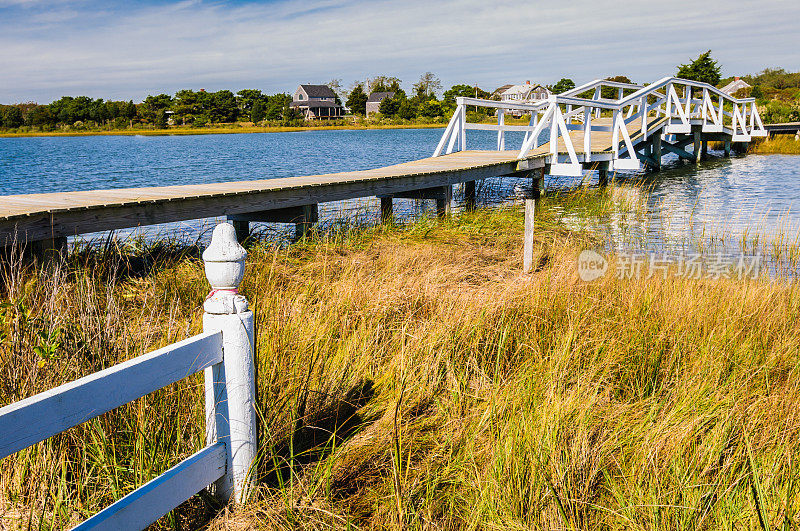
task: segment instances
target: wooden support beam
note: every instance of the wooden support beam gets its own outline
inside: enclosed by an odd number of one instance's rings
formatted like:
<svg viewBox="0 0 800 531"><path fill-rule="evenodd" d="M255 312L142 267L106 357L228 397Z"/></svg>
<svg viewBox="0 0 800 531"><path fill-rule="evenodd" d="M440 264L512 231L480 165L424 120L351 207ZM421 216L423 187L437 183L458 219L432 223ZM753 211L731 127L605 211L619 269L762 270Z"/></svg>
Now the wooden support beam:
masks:
<svg viewBox="0 0 800 531"><path fill-rule="evenodd" d="M661 165L662 153L662 149L661 144L662 140L660 134L655 134L651 139L652 150L652 155L656 170L660 170Z"/></svg>
<svg viewBox="0 0 800 531"><path fill-rule="evenodd" d="M249 221L239 220L229 220L232 224L234 228L237 241L241 244L249 237L250 233L250 225Z"/></svg>
<svg viewBox="0 0 800 531"><path fill-rule="evenodd" d="M700 157L701 143L701 131L696 128L693 132L693 147L692 158L690 159L694 162L698 162Z"/></svg>
<svg viewBox="0 0 800 531"><path fill-rule="evenodd" d="M726 157L730 157L731 153L731 141L729 140L725 140L724 143L724 156Z"/></svg>
<svg viewBox="0 0 800 531"><path fill-rule="evenodd" d="M525 198L524 230L523 261L523 273L528 273L532 270L533 262L534 224L535 202L536 202L535 198Z"/></svg>
<svg viewBox="0 0 800 531"><path fill-rule="evenodd" d="M598 168L598 175L599 173L598 182L598 186L603 187L607 186L608 182L609 164L608 162L600 162Z"/></svg>
<svg viewBox="0 0 800 531"><path fill-rule="evenodd" d="M452 193L452 185L442 187L442 191L440 196L436 198L436 205L437 217L442 218L448 217L451 213Z"/></svg>
<svg viewBox="0 0 800 531"><path fill-rule="evenodd" d="M471 211L475 210L476 206L476 181L466 181L464 184L464 198L465 208L467 211Z"/></svg>
<svg viewBox="0 0 800 531"><path fill-rule="evenodd" d="M295 224L295 239L299 240L307 237L316 223L318 223L318 204L312 204L303 206L303 215L301 220Z"/></svg>
<svg viewBox="0 0 800 531"><path fill-rule="evenodd" d="M704 139L701 143L701 147L700 156L701 160L706 160L708 157L708 141Z"/></svg>
<svg viewBox="0 0 800 531"><path fill-rule="evenodd" d="M662 144L662 148L667 151L673 153L677 155L682 159L691 161L694 160L694 155L688 152L682 148L675 144L668 142L664 141Z"/></svg>
<svg viewBox="0 0 800 531"><path fill-rule="evenodd" d="M380 221L383 223L393 223L393 196L380 197Z"/></svg>

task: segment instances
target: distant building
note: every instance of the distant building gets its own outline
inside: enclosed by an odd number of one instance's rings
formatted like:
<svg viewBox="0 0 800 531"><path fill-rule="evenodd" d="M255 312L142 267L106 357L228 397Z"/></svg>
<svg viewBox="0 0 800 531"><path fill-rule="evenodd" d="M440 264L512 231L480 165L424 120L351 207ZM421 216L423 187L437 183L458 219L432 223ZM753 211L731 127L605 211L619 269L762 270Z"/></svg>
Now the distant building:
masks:
<svg viewBox="0 0 800 531"><path fill-rule="evenodd" d="M336 102L336 95L332 89L326 85L320 85L300 84L294 94L290 107L300 110L303 114L306 120L323 119L331 119L340 118L343 114L343 109L342 105Z"/></svg>
<svg viewBox="0 0 800 531"><path fill-rule="evenodd" d="M740 77L735 77L733 81L729 83L725 86L720 89L723 92L731 96L735 93L742 89L751 88L751 85L740 79Z"/></svg>
<svg viewBox="0 0 800 531"><path fill-rule="evenodd" d="M549 89L541 85L532 85L529 80L523 84L513 85L504 90L500 95L501 101L526 103L546 100L552 94Z"/></svg>
<svg viewBox="0 0 800 531"><path fill-rule="evenodd" d="M380 111L380 105L383 100L387 98L393 98L396 92L374 92L369 95L366 105L366 115L368 118L371 113L376 113Z"/></svg>
<svg viewBox="0 0 800 531"><path fill-rule="evenodd" d="M512 84L507 84L497 88L492 94L492 98L500 99L502 93L513 86L515 86Z"/></svg>

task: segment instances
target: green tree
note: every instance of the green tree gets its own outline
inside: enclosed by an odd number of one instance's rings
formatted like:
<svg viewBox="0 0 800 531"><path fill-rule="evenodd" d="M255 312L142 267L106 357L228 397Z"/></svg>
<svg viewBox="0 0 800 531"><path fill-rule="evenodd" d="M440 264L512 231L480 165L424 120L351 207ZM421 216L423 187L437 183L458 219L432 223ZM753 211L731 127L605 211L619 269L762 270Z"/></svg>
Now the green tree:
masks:
<svg viewBox="0 0 800 531"><path fill-rule="evenodd" d="M400 100L395 97L389 98L387 97L382 100L379 107L379 111L383 116L392 117L397 114L400 108Z"/></svg>
<svg viewBox="0 0 800 531"><path fill-rule="evenodd" d="M236 99L233 93L229 90L221 90L211 94L211 107L208 111L212 122L217 123L225 122L226 123L235 122L238 115L238 107Z"/></svg>
<svg viewBox="0 0 800 531"><path fill-rule="evenodd" d="M619 95L619 89L611 87L603 87L601 91L601 97L605 99L612 99L616 100ZM622 75L618 75L616 76L609 77L605 80L612 81L621 83L634 84L629 77Z"/></svg>
<svg viewBox="0 0 800 531"><path fill-rule="evenodd" d="M551 87L551 91L556 94L560 94L567 91L572 89L576 86L573 80L569 78L562 78L556 83Z"/></svg>
<svg viewBox="0 0 800 531"><path fill-rule="evenodd" d="M250 115L255 103L260 101L263 104L266 98L262 91L257 89L244 89L236 92L236 97L240 114L245 115Z"/></svg>
<svg viewBox="0 0 800 531"><path fill-rule="evenodd" d="M29 110L25 118L26 125L33 126L38 126L40 127L48 125L55 125L57 122L57 118L53 115L49 106L43 105L38 105Z"/></svg>
<svg viewBox="0 0 800 531"><path fill-rule="evenodd" d="M418 113L420 116L432 118L444 115L441 105L438 101L432 100L427 100L429 101L422 102L419 107Z"/></svg>
<svg viewBox="0 0 800 531"><path fill-rule="evenodd" d="M428 99L436 98L436 92L442 89L441 81L431 72L426 72L420 76L418 82L413 85L414 94L420 102Z"/></svg>
<svg viewBox="0 0 800 531"><path fill-rule="evenodd" d="M715 86L719 83L721 76L721 67L717 62L711 58L711 50L703 53L696 59L687 64L681 64L678 68L677 77L690 80L707 83Z"/></svg>
<svg viewBox="0 0 800 531"><path fill-rule="evenodd" d="M3 127L10 128L16 128L22 126L24 123L22 112L20 108L16 106L7 106L2 116L2 123Z"/></svg>
<svg viewBox="0 0 800 531"><path fill-rule="evenodd" d="M464 84L458 84L451 87L451 88L444 92L443 97L443 102L455 104L456 97L468 97L484 99L489 99L492 95L490 93L475 86Z"/></svg>
<svg viewBox="0 0 800 531"><path fill-rule="evenodd" d="M398 105L397 116L403 119L412 120L416 118L418 113L418 107L415 100L410 100L406 98L401 100Z"/></svg>
<svg viewBox="0 0 800 531"><path fill-rule="evenodd" d="M347 106L352 113L362 115L366 114L366 104L368 97L364 91L362 84L356 83L354 87L351 89L346 102Z"/></svg>
<svg viewBox="0 0 800 531"><path fill-rule="evenodd" d="M260 100L256 100L253 104L250 113L250 117L251 121L257 124L265 119L266 113L264 103Z"/></svg>
<svg viewBox="0 0 800 531"><path fill-rule="evenodd" d="M163 128L167 126L167 119L165 111L170 109L172 102L172 98L168 95L164 94L155 95L157 96L148 95L142 104L142 116L150 123L156 125L156 127Z"/></svg>

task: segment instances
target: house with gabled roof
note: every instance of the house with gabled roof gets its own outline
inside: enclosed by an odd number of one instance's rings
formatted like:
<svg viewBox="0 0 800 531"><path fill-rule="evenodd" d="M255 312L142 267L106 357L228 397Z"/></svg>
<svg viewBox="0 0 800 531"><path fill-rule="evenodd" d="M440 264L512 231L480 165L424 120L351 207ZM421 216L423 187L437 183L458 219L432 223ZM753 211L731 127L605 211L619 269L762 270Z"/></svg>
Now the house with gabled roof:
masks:
<svg viewBox="0 0 800 531"><path fill-rule="evenodd" d="M393 98L396 92L374 92L369 95L366 105L366 114L367 118L370 114L380 112L380 105L383 100L389 98Z"/></svg>
<svg viewBox="0 0 800 531"><path fill-rule="evenodd" d="M325 119L333 119L340 118L344 114L342 105L335 100L337 100L335 92L328 85L323 85L301 84L295 91L290 107L297 109L302 112L306 120Z"/></svg>
<svg viewBox="0 0 800 531"><path fill-rule="evenodd" d="M751 88L751 85L740 79L740 77L735 77L734 80L729 83L720 89L724 93L732 96L740 90L744 89Z"/></svg>

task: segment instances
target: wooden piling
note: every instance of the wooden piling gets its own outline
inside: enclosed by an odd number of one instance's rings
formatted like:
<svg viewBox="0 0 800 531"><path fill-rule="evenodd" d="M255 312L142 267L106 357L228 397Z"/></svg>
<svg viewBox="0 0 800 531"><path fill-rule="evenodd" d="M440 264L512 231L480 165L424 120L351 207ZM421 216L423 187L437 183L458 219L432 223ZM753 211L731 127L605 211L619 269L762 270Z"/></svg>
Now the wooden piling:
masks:
<svg viewBox="0 0 800 531"><path fill-rule="evenodd" d="M731 153L731 141L729 140L725 140L724 143L724 156L726 157L730 157Z"/></svg>
<svg viewBox="0 0 800 531"><path fill-rule="evenodd" d="M309 205L304 205L302 219L295 226L295 236L296 240L306 238L309 234L314 224L318 222L318 204L311 204Z"/></svg>
<svg viewBox="0 0 800 531"><path fill-rule="evenodd" d="M466 181L464 184L464 198L465 210L470 211L475 210L476 206L476 181Z"/></svg>
<svg viewBox="0 0 800 531"><path fill-rule="evenodd" d="M523 261L523 273L529 273L532 269L533 264L534 222L535 204L537 199L530 197L525 199L524 230Z"/></svg>
<svg viewBox="0 0 800 531"><path fill-rule="evenodd" d="M693 152L692 154L693 158L693 162L698 162L700 158L701 142L701 132L698 128L693 131Z"/></svg>
<svg viewBox="0 0 800 531"><path fill-rule="evenodd" d="M662 155L661 134L656 134L651 138L652 150L652 157L656 165L656 170L660 170Z"/></svg>
<svg viewBox="0 0 800 531"><path fill-rule="evenodd" d="M448 217L451 213L452 191L452 185L442 186L440 194L437 195L436 200L436 205L437 217L442 218Z"/></svg>
<svg viewBox="0 0 800 531"><path fill-rule="evenodd" d="M238 243L243 244L250 234L250 225L249 221L241 220L229 220L232 224L234 228L236 238Z"/></svg>
<svg viewBox="0 0 800 531"><path fill-rule="evenodd" d="M393 197L389 196L384 197L380 197L380 221L383 223L393 223Z"/></svg>

